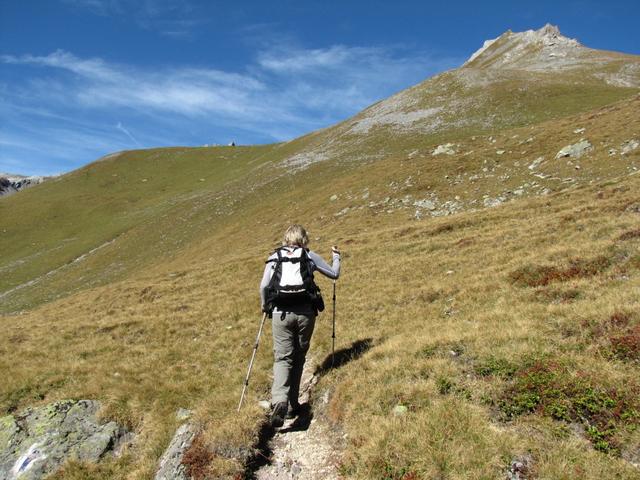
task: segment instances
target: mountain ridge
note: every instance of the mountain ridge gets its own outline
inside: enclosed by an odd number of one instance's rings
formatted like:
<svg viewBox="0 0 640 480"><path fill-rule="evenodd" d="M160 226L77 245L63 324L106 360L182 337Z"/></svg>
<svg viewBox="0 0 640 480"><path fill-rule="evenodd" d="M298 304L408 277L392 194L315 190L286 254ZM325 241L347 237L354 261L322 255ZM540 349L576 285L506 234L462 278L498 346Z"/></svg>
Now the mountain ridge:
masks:
<svg viewBox="0 0 640 480"><path fill-rule="evenodd" d="M561 35L556 27L548 25L538 30L519 33L506 32L485 48L477 52L461 67L438 74L416 85L378 102L343 122L303 137L313 141L284 162L285 166L303 167L311 163L332 158L349 157L350 161L384 157L386 149L404 149L409 152L420 146L420 140L428 135L433 142L449 142L458 137L484 133L508 126L522 126L577 113L583 109L596 108L640 92L640 56L603 52L589 49ZM513 66L506 61L495 63L499 59L509 59L510 50L525 45ZM558 48L579 52L572 57L557 55ZM552 68L537 68L540 55ZM387 136L385 144L375 140L381 136ZM546 48L552 48L556 54L549 56ZM535 46L532 52L526 46Z"/></svg>

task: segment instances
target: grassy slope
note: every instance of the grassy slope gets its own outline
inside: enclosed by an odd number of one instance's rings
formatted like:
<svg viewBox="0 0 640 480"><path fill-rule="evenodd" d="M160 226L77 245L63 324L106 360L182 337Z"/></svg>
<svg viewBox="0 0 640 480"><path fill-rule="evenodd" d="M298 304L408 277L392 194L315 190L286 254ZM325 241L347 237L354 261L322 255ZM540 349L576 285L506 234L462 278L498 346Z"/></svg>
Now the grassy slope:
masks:
<svg viewBox="0 0 640 480"><path fill-rule="evenodd" d="M400 152L374 164L322 161L298 176L275 177L278 170L252 171L250 181L243 176L253 165L240 160L234 182L200 187L202 151L177 150L194 154L192 159L167 154L167 161L193 168L194 176L181 179L179 202L169 184L154 186L159 198L136 210L139 220L102 233L86 244L92 247L125 230L112 246L94 253L94 260L50 283L51 296L77 288L86 268L101 272L115 258L124 264L122 280L77 293L18 316L1 317L4 334L0 341L0 370L10 373L0 387L1 410L10 411L60 398L99 398L105 402L104 415L124 422L140 434L135 448L126 457L94 467L71 465L63 478L148 478L175 427L174 412L179 406L193 408L206 426L206 440L215 453L210 471L230 475L242 468L239 459L255 439L262 416L254 401L268 395L270 358L268 330L254 372L247 408L239 416L233 413L259 317L256 287L264 257L289 222L299 220L309 226L314 248L324 255L334 241L345 247L345 274L339 285L339 348L370 337L374 346L359 359L323 376L317 392L331 392L324 415L347 434L343 473L358 478L400 478L413 472L419 477L496 478L514 456L529 452L539 478L638 476L620 456L632 458L640 445L637 432L637 349L619 350L620 338L637 347L639 268L638 252L639 154L609 156L608 150L638 135L638 98L590 113L530 127L459 139L459 155L431 157L429 143L410 157ZM498 208L416 221L413 201L426 198L462 202L465 209L480 208L484 199L505 195L513 201ZM578 163L553 158L560 148L579 139L573 129L583 126L595 149ZM525 395L536 388L522 384L534 365L558 394L555 404L540 393L538 404ZM320 361L330 352L329 323L320 321L311 353ZM581 409L588 389L614 397L593 406L600 417L588 416ZM300 147L294 143L266 148L259 162L292 154ZM26 290L15 306L44 301L40 287ZM132 182L131 163L114 161L89 168L120 169ZM591 383L578 392L564 388L577 376L586 376ZM548 178L533 177L528 165L539 156L546 158L539 168ZM397 403L409 407L409 414L398 419L389 413ZM552 265L558 273L551 283L528 287L549 273ZM140 174L150 182L157 165L151 159ZM586 274L562 276L577 262ZM627 316L626 323L610 321L618 311ZM525 198L506 194L523 186ZM80 171L77 178L106 178ZM532 198L544 188L558 193ZM259 157L256 149L232 151ZM564 405L566 417L551 414ZM164 251L161 263L150 258ZM82 245L68 259L85 251ZM172 242L158 243L163 234ZM319 280L326 292L331 284ZM301 203L299 187L306 189Z"/></svg>
<svg viewBox="0 0 640 480"><path fill-rule="evenodd" d="M226 222L233 206L260 185L277 180L283 172L282 167L260 168L285 159L300 156L328 158L342 163L341 168L356 168L361 163L419 153L422 157L438 143L466 140L469 148L478 148L469 139L473 135L492 134L508 126L523 126L602 106L633 95L638 89L607 86L601 82L567 76L561 80L551 74L538 74L533 82L531 73L504 72L498 80L494 73L466 68L440 75L366 110L354 118L335 126L284 144L256 147L177 148L127 152L98 162L0 202L0 217L5 225L0 233L0 300L0 312L12 312L30 308L77 290L119 279L175 252ZM354 134L352 128L384 102L401 103L408 112L436 105L444 108L443 124L436 130L420 135L420 129L429 127L419 122L404 130L388 125L376 125L366 134ZM73 261L86 254L79 263Z"/></svg>
<svg viewBox="0 0 640 480"><path fill-rule="evenodd" d="M3 299L2 310L9 311L27 308L75 290L117 279L152 262L171 256L186 241L193 241L206 227L207 220L229 212L233 198L225 193L234 185L265 163L279 145L257 147L219 148L179 148L126 152L94 163L61 178L26 191L23 195L4 198L0 204L0 212L4 225L0 241L0 248L3 252L0 268L0 290L18 289ZM74 264L74 260L96 248L100 249ZM18 287L34 279L38 282L34 286ZM206 218L202 218L203 205L207 205Z"/></svg>

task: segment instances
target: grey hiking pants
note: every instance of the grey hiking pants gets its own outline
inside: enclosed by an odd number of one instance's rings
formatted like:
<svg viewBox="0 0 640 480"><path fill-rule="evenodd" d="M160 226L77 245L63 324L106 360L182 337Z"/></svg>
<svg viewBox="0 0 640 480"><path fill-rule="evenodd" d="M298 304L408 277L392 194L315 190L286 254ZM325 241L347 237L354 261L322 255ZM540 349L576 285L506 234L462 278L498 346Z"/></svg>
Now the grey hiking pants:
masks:
<svg viewBox="0 0 640 480"><path fill-rule="evenodd" d="M315 323L315 314L299 314L288 312L283 315L282 313L274 312L272 322L274 360L272 392L272 405L286 401L293 406L297 406L301 378L305 361L306 354L308 350Z"/></svg>

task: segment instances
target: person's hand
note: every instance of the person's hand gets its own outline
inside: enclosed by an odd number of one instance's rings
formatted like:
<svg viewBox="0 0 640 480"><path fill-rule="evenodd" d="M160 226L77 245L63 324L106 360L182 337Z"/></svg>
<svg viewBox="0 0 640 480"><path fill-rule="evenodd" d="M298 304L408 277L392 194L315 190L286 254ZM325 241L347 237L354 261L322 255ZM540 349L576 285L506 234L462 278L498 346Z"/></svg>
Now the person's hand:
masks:
<svg viewBox="0 0 640 480"><path fill-rule="evenodd" d="M335 245L331 247L331 249L333 253L338 253L336 254L340 255L340 253L339 249L337 245Z"/></svg>

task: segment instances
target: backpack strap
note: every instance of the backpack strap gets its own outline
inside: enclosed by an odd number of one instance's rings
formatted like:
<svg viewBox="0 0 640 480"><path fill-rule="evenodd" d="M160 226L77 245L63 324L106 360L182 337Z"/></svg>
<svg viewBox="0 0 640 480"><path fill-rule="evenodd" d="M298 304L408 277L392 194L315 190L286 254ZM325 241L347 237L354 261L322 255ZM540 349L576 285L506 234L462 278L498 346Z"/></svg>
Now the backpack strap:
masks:
<svg viewBox="0 0 640 480"><path fill-rule="evenodd" d="M289 257L282 257L281 250L286 247L281 247L277 249L273 252L277 254L277 258L268 259L265 263L267 264L276 262L280 263L285 262L295 263L299 263L302 261L302 257L306 255L306 250L304 249L300 257L291 258Z"/></svg>

